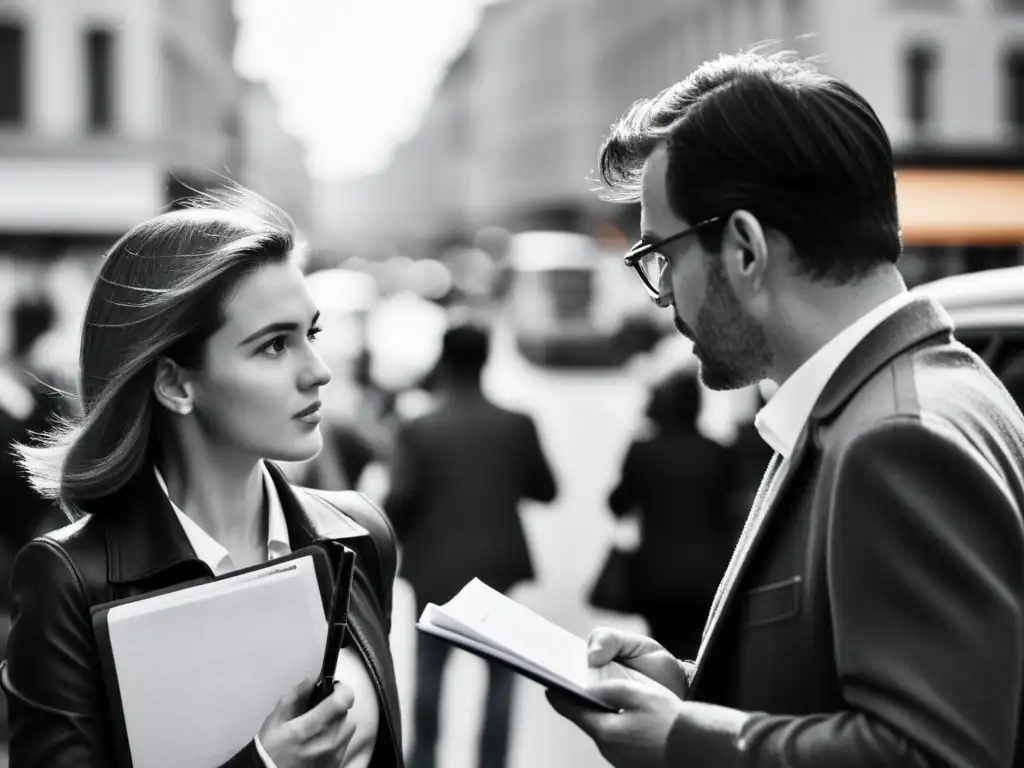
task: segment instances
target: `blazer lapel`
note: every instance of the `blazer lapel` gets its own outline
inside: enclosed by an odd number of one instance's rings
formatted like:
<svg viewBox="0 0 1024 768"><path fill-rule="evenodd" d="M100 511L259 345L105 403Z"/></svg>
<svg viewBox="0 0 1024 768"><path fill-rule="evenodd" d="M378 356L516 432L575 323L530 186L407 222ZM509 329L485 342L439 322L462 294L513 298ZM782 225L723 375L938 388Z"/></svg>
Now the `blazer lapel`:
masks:
<svg viewBox="0 0 1024 768"><path fill-rule="evenodd" d="M701 676L704 658L720 632L722 621L733 603L753 553L762 538L772 515L778 507L806 454L808 430L805 426L788 460L783 460L780 454L775 454L767 470L757 497L711 608L696 661L696 669L690 687L691 694L695 689Z"/></svg>
<svg viewBox="0 0 1024 768"><path fill-rule="evenodd" d="M818 400L788 462L781 463L777 453L770 465L711 609L696 661L696 669L689 689L692 695L702 674L703 662L721 630L721 625L735 598L751 558L763 536L772 516L784 497L806 454L809 432L819 424L835 415L867 380L896 356L917 345L937 341L952 340L953 324L947 313L932 299L923 297L912 301L874 328L846 358L832 376Z"/></svg>

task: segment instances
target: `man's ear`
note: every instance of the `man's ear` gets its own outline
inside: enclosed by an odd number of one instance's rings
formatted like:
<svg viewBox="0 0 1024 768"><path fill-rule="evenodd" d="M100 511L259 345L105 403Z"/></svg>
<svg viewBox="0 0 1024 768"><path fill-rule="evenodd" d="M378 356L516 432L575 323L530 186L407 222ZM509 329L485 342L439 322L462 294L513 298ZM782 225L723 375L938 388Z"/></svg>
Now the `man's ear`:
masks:
<svg viewBox="0 0 1024 768"><path fill-rule="evenodd" d="M194 386L187 371L168 357L161 357L156 364L153 386L153 393L158 402L171 413L181 415L188 415L192 411L194 404Z"/></svg>
<svg viewBox="0 0 1024 768"><path fill-rule="evenodd" d="M770 256L766 234L759 220L747 210L737 210L731 214L723 231L721 256L725 273L738 298L746 305L764 288Z"/></svg>

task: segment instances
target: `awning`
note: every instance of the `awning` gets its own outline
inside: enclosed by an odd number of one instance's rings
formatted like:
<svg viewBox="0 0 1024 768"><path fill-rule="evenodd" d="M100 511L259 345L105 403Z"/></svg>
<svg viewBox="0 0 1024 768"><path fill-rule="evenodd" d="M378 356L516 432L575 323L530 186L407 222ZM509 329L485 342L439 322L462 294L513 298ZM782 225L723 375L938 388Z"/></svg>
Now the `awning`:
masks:
<svg viewBox="0 0 1024 768"><path fill-rule="evenodd" d="M905 245L976 245L980 246L1017 245L1024 243L1024 170L903 168L897 171L897 192L900 222Z"/></svg>

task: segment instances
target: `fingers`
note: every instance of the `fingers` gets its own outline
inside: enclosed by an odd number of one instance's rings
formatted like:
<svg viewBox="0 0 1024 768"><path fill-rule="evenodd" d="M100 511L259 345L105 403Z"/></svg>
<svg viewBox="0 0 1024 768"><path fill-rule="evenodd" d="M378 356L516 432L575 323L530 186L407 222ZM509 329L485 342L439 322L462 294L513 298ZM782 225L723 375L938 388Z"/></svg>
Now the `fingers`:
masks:
<svg viewBox="0 0 1024 768"><path fill-rule="evenodd" d="M318 764L337 766L345 765L344 759L356 730L356 722L346 713L340 721L331 722L326 729L316 734L307 744L304 753L324 762Z"/></svg>
<svg viewBox="0 0 1024 768"><path fill-rule="evenodd" d="M296 725L311 737L315 734L331 730L332 731L348 713L354 703L354 693L350 687L341 683L336 683L333 692L308 712L296 718Z"/></svg>
<svg viewBox="0 0 1024 768"><path fill-rule="evenodd" d="M593 667L601 667L615 660L622 662L646 654L664 650L662 646L654 641L641 635L605 627L596 628L591 634L588 643L588 663Z"/></svg>
<svg viewBox="0 0 1024 768"><path fill-rule="evenodd" d="M612 680L600 683L590 688L591 692L601 701L607 705L617 710L627 710L641 708L649 694L644 688L644 684L626 680Z"/></svg>
<svg viewBox="0 0 1024 768"><path fill-rule="evenodd" d="M302 680L292 689L283 695L279 701L276 710L283 716L285 720L289 720L302 713L304 706L318 679L314 676Z"/></svg>
<svg viewBox="0 0 1024 768"><path fill-rule="evenodd" d="M599 729L601 719L607 715L584 706L555 690L547 689L545 695L554 710L567 719L593 738Z"/></svg>

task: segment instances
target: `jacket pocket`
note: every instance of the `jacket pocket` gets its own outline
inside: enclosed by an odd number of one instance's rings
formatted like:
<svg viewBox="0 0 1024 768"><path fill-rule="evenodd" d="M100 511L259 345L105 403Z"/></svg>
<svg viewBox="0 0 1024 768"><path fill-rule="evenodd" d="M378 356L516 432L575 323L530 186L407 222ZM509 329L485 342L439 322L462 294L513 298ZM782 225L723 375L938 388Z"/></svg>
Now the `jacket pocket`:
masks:
<svg viewBox="0 0 1024 768"><path fill-rule="evenodd" d="M741 621L744 628L755 627L785 621L798 615L801 607L801 592L802 576L796 576L789 579L761 586L748 590L743 596Z"/></svg>

